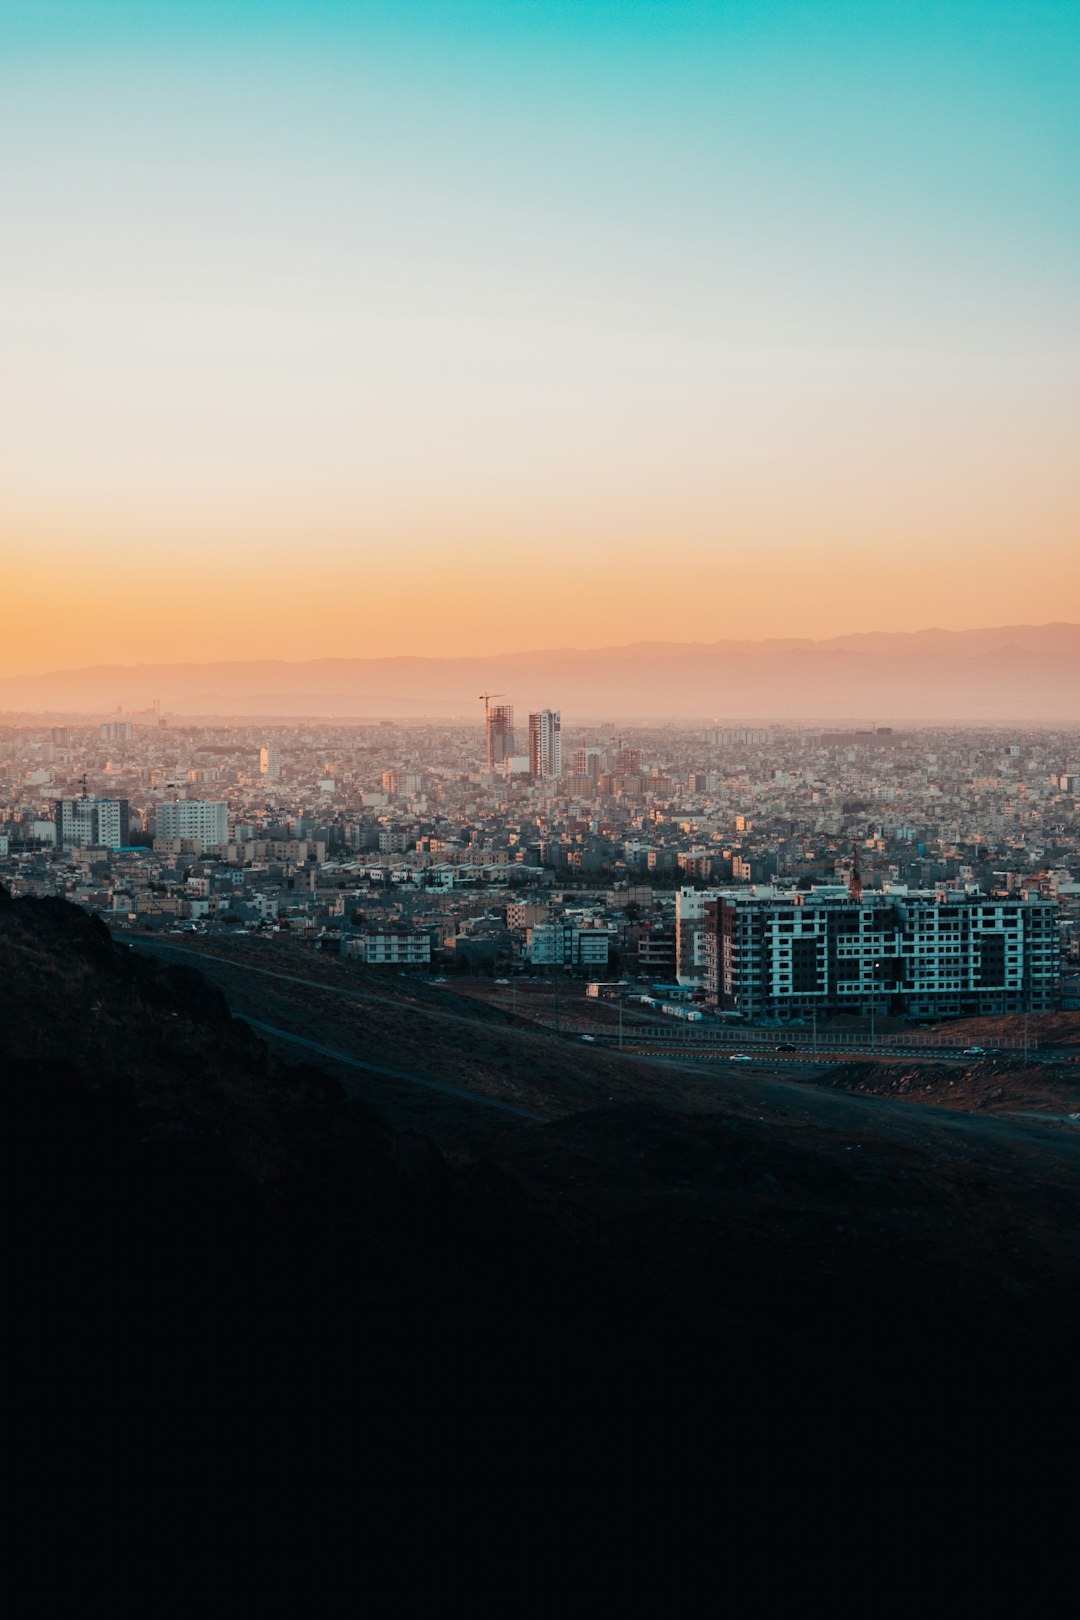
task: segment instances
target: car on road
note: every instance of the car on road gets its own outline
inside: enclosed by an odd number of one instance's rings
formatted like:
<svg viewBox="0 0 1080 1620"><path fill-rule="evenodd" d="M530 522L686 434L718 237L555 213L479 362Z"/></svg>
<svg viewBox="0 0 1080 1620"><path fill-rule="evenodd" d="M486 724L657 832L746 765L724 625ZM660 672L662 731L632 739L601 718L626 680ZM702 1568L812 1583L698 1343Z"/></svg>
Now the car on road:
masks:
<svg viewBox="0 0 1080 1620"><path fill-rule="evenodd" d="M593 1036L588 1034L584 1034L580 1037L583 1042L594 1043L596 1038Z"/></svg>
<svg viewBox="0 0 1080 1620"><path fill-rule="evenodd" d="M796 1044L792 1043L780 1043L773 1046L774 1052L794 1052L798 1050Z"/></svg>
<svg viewBox="0 0 1080 1620"><path fill-rule="evenodd" d="M981 1056L986 1055L986 1049L978 1045L966 1047L963 1051L962 1055L967 1056Z"/></svg>
<svg viewBox="0 0 1080 1620"><path fill-rule="evenodd" d="M752 1061L749 1055L744 1053L736 1053L729 1056L728 1061L735 1063L747 1063Z"/></svg>
<svg viewBox="0 0 1080 1620"><path fill-rule="evenodd" d="M509 985L509 980L505 978L498 978L494 980L495 985L500 986L505 986Z"/></svg>

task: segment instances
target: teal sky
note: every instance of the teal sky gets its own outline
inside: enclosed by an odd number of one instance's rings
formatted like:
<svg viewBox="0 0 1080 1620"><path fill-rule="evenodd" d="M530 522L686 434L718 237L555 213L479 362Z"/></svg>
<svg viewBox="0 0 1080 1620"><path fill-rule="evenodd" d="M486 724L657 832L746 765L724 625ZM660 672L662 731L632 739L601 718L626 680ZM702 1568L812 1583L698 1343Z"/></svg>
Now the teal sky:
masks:
<svg viewBox="0 0 1080 1620"><path fill-rule="evenodd" d="M484 565L508 547L546 545L553 567L583 567L579 605L540 640L613 640L597 627L604 559L635 575L663 551L697 570L703 602L750 553L775 569L767 623L746 610L744 633L789 632L820 569L864 568L882 628L948 621L948 612L890 588L890 557L997 571L1001 603L983 583L952 611L956 624L1016 615L1004 571L1022 557L1042 594L1030 617L1078 616L1075 440L1080 410L1080 4L823 0L572 4L554 0L439 3L7 0L0 10L0 246L0 342L10 386L0 415L6 534L77 556L104 534L118 562L182 530L199 558L248 558L316 536L330 559L376 570L401 545L458 600L446 555ZM628 636L676 630L629 581L616 606ZM497 647L537 636L466 619L463 633ZM834 603L822 634L863 627ZM405 620L375 651L409 650Z"/></svg>

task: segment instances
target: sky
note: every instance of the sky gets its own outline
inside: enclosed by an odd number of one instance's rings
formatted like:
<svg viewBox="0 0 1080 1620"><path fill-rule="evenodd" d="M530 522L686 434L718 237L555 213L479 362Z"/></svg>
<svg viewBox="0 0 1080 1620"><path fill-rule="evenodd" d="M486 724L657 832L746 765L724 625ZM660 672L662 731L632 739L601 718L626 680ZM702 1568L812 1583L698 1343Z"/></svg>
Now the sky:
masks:
<svg viewBox="0 0 1080 1620"><path fill-rule="evenodd" d="M408 0L3 0L0 12L0 538L0 675L110 661L506 652L534 648L1080 619L1080 5L1038 0Z"/></svg>

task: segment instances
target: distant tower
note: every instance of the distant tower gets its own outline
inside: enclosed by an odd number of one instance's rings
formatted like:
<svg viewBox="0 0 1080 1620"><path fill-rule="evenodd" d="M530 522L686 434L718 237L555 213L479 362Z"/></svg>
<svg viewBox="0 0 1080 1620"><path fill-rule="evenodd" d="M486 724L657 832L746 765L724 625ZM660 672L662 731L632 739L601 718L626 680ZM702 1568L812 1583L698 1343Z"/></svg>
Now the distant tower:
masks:
<svg viewBox="0 0 1080 1620"><path fill-rule="evenodd" d="M280 774L280 756L277 748L270 746L265 746L260 749L260 761L259 766L260 774L270 779L276 780Z"/></svg>
<svg viewBox="0 0 1080 1620"><path fill-rule="evenodd" d="M561 711L543 710L529 715L529 749L530 771L534 778L552 779L562 775L561 741Z"/></svg>
<svg viewBox="0 0 1080 1620"><path fill-rule="evenodd" d="M628 746L620 738L618 750L614 762L614 775L639 775L642 767L642 749Z"/></svg>
<svg viewBox="0 0 1080 1620"><path fill-rule="evenodd" d="M513 707L508 705L491 706L490 699L505 694L485 693L479 695L485 706L486 767L490 770L515 754L514 740Z"/></svg>

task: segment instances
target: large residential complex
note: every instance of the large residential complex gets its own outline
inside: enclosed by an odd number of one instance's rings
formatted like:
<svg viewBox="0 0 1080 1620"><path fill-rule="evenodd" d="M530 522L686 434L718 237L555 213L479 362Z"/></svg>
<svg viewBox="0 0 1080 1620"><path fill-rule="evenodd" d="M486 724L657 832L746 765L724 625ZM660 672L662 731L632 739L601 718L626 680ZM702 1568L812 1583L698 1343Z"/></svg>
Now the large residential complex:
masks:
<svg viewBox="0 0 1080 1620"><path fill-rule="evenodd" d="M722 1011L750 1019L874 1012L931 1017L1050 1010L1059 983L1061 962L1057 904L1049 900L991 897L959 889L913 892L900 885L865 895L836 884L801 892L771 888L720 891L704 900L705 1000Z"/></svg>
<svg viewBox="0 0 1080 1620"><path fill-rule="evenodd" d="M181 800L158 805L156 819L158 836L162 838L196 840L208 848L228 844L228 803L223 801Z"/></svg>

